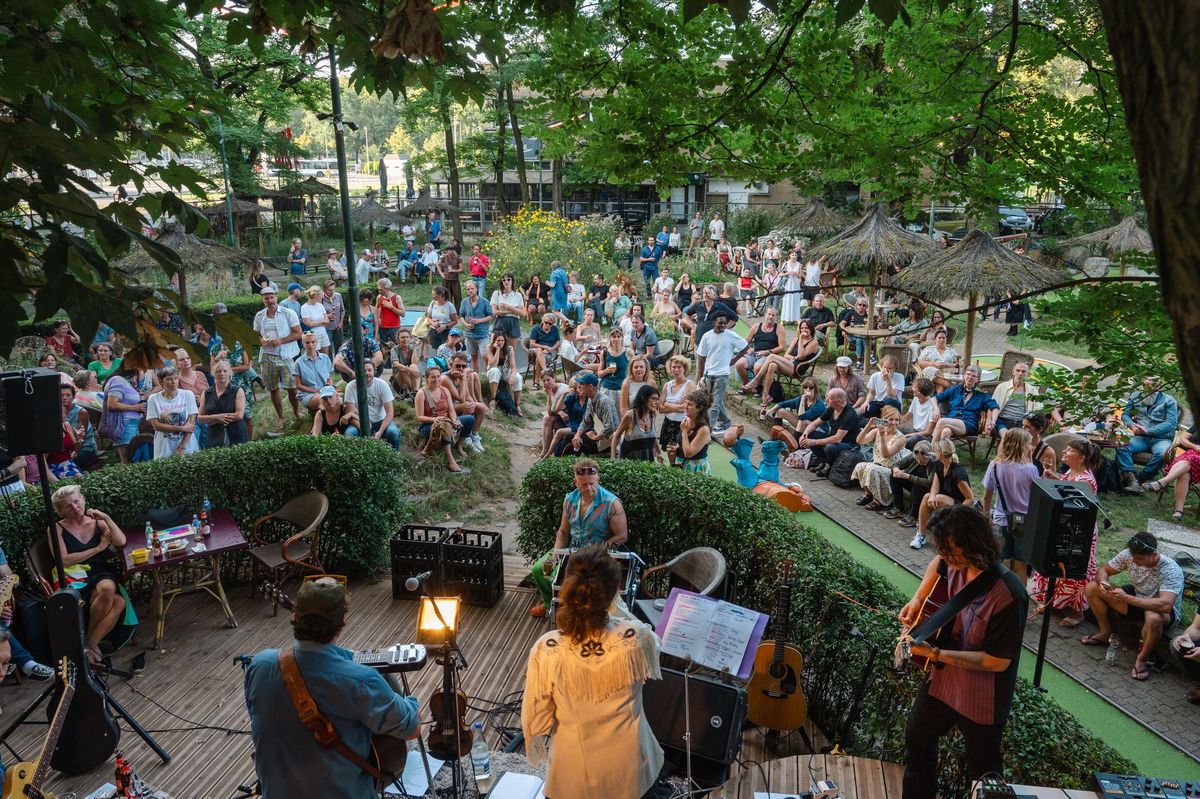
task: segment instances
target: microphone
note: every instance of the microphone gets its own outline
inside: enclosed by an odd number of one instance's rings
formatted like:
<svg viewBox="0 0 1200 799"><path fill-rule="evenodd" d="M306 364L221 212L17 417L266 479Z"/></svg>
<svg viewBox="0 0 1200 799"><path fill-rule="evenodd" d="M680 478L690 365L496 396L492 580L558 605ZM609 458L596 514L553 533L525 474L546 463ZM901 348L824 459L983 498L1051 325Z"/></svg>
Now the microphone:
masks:
<svg viewBox="0 0 1200 799"><path fill-rule="evenodd" d="M431 577L432 577L432 571L427 571L408 578L404 583L406 590L413 592L417 591L423 582Z"/></svg>

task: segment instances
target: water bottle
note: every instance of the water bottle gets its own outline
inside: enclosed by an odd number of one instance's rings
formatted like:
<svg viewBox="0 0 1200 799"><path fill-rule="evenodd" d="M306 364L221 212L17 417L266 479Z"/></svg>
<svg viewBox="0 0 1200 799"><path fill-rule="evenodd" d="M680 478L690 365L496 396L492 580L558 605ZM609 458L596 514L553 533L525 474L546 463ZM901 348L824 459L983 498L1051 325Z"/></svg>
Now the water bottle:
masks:
<svg viewBox="0 0 1200 799"><path fill-rule="evenodd" d="M471 749L471 759L473 768L477 781L484 778L490 778L490 760L488 747L483 735L482 722L474 722L474 739Z"/></svg>
<svg viewBox="0 0 1200 799"><path fill-rule="evenodd" d="M202 523L202 533L205 538L211 536L211 518L212 504L206 495L202 503L200 516Z"/></svg>
<svg viewBox="0 0 1200 799"><path fill-rule="evenodd" d="M193 536L193 540L197 541L197 542L202 540L201 525L200 521L197 515L194 513L191 525Z"/></svg>
<svg viewBox="0 0 1200 799"><path fill-rule="evenodd" d="M1120 642L1117 635L1113 633L1110 637L1108 646L1105 655L1105 661L1110 665L1114 663L1118 652L1120 648Z"/></svg>

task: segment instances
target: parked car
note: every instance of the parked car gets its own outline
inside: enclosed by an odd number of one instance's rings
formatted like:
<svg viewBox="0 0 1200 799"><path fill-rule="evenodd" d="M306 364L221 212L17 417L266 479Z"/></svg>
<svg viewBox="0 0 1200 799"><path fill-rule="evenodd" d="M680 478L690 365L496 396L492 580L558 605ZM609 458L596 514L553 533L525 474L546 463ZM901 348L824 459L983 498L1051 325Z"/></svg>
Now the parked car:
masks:
<svg viewBox="0 0 1200 799"><path fill-rule="evenodd" d="M1001 206L998 210L999 233L1002 235L1010 233L1021 233L1030 231L1033 227L1033 223L1027 212L1022 208Z"/></svg>

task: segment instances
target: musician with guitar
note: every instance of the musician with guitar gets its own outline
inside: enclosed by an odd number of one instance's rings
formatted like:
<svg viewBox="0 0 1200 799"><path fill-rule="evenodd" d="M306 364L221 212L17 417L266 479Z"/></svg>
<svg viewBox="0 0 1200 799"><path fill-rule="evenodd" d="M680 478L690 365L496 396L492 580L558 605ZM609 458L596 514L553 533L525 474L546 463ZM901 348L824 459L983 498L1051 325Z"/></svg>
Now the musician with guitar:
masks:
<svg viewBox="0 0 1200 799"><path fill-rule="evenodd" d="M316 785L322 798L369 799L379 796L377 765L369 762L373 734L401 738L413 737L419 727L418 701L397 693L381 673L353 661L353 652L333 644L345 625L348 608L346 588L330 577L304 583L296 596L291 620L296 643L289 648L259 652L246 670L245 691L263 796L267 799L288 799L312 795Z"/></svg>
<svg viewBox="0 0 1200 799"><path fill-rule="evenodd" d="M989 519L981 511L962 504L938 509L929 520L927 530L938 554L929 565L913 598L901 610L898 617L905 628L900 647L917 659L925 659L928 672L912 709L906 731L903 799L933 799L937 791L938 739L957 725L965 740L968 769L973 780L991 772L1002 774L1001 740L1014 692L1029 597L1019 579L1000 562L1000 542L993 532Z"/></svg>
<svg viewBox="0 0 1200 799"><path fill-rule="evenodd" d="M4 550L0 546L0 675L9 662L14 663L26 677L39 681L46 681L53 677L55 673L53 669L36 661L32 654L8 631L13 617L13 609L11 604L12 590L19 580L9 565Z"/></svg>

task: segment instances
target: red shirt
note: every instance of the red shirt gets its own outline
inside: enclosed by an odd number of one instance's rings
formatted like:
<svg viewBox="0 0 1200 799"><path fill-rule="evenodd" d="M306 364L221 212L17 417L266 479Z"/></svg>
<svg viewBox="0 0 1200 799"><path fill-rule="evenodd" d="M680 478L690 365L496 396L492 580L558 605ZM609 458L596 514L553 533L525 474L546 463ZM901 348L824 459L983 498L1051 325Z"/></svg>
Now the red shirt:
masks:
<svg viewBox="0 0 1200 799"><path fill-rule="evenodd" d="M488 257L482 254L479 254L470 256L469 263L470 273L472 277L486 277L490 264Z"/></svg>
<svg viewBox="0 0 1200 799"><path fill-rule="evenodd" d="M54 336L51 336L46 339L47 343L59 356L69 360L74 360L73 341L68 335L61 341Z"/></svg>
<svg viewBox="0 0 1200 799"><path fill-rule="evenodd" d="M401 324L400 317L394 305L398 303L397 296L394 292L391 297L379 296L379 303L380 327L384 329L400 328Z"/></svg>

